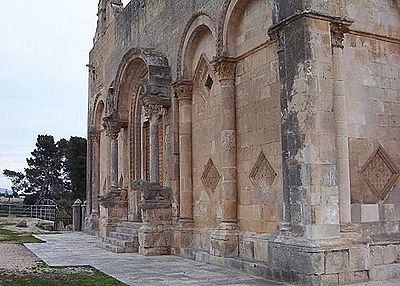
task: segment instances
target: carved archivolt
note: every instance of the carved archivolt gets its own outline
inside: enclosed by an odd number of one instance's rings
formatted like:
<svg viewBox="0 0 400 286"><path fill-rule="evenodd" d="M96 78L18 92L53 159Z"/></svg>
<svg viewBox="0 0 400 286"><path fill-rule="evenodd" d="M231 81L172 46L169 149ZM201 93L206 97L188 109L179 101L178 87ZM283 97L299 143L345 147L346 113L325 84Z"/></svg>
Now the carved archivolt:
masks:
<svg viewBox="0 0 400 286"><path fill-rule="evenodd" d="M397 180L400 176L400 172L396 165L391 161L389 156L381 146L379 146L367 161L362 168L362 173L364 176L368 185L373 192L380 200L384 200L395 185Z"/></svg>
<svg viewBox="0 0 400 286"><path fill-rule="evenodd" d="M138 59L141 59L147 67L147 76L143 79L137 82L137 84L142 86L144 90L141 99L144 102L156 102L164 106L170 106L171 74L171 70L167 58L159 52L152 49L137 48L133 48L126 53L123 57L117 72L114 84L112 88L116 98L114 99L115 109L118 110L121 104L121 83L128 67L131 62Z"/></svg>
<svg viewBox="0 0 400 286"><path fill-rule="evenodd" d="M180 43L178 52L177 63L177 72L178 78L180 78L182 74L182 61L185 43L188 36L189 30L194 22L197 18L203 15L203 16L210 17L207 13L203 11L199 11L199 12L193 15L188 22L185 27L183 31L183 36Z"/></svg>

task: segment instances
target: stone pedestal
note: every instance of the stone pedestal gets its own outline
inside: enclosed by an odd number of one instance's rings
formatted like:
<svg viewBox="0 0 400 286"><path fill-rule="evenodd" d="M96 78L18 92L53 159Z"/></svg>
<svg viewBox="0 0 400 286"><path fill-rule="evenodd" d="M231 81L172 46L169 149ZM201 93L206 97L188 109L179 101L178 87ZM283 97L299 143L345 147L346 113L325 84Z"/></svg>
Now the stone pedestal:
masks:
<svg viewBox="0 0 400 286"><path fill-rule="evenodd" d="M173 243L174 247L172 250L172 254L194 259L195 255L195 247L193 246L193 242L194 224L192 220L188 220L181 219L175 226L173 237Z"/></svg>
<svg viewBox="0 0 400 286"><path fill-rule="evenodd" d="M95 235L99 230L99 213L97 212L93 212L85 218L85 221L84 232L91 235Z"/></svg>
<svg viewBox="0 0 400 286"><path fill-rule="evenodd" d="M145 225L140 228L138 232L139 248L139 254L147 256L158 255L166 255L171 254L171 228L172 210L170 202L158 202L154 201L152 202L146 201L139 204L143 211L143 220Z"/></svg>
<svg viewBox="0 0 400 286"><path fill-rule="evenodd" d="M236 224L223 223L216 230L211 233L211 246L210 253L213 255L223 257L237 257L238 255L239 237L239 233Z"/></svg>
<svg viewBox="0 0 400 286"><path fill-rule="evenodd" d="M116 227L119 222L127 220L128 210L127 191L125 190L112 188L110 192L103 196L99 197L99 202L101 207L105 209L104 210L101 220L100 231L100 236L108 236L110 232L114 231Z"/></svg>
<svg viewBox="0 0 400 286"><path fill-rule="evenodd" d="M73 209L73 231L81 231L82 221L82 212L81 208L82 202L80 199L77 199L74 203L72 207Z"/></svg>
<svg viewBox="0 0 400 286"><path fill-rule="evenodd" d="M139 250L139 254L147 256L154 255L164 255L171 254L171 233L172 217L171 194L171 190L156 183L138 180L132 183L132 187L135 189L140 190L142 197L139 207L142 211L144 225L138 230Z"/></svg>

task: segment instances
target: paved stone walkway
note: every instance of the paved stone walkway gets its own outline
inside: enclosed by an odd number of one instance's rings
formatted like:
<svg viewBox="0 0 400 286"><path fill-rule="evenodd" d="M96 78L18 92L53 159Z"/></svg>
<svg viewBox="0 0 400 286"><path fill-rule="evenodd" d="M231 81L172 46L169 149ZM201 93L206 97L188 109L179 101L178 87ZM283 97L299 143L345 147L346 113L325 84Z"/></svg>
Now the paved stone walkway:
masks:
<svg viewBox="0 0 400 286"><path fill-rule="evenodd" d="M25 244L25 246L50 266L55 267L78 266L91 266L129 285L154 286L177 285L190 285L203 286L226 285L242 286L249 285L278 286L282 284L246 274L241 272L206 264L175 256L146 257L136 254L115 254L95 247L96 237L77 232L72 233L51 235L38 235L37 237L47 242L40 244ZM351 286L396 286L400 285L400 279L396 280L354 284Z"/></svg>
<svg viewBox="0 0 400 286"><path fill-rule="evenodd" d="M25 246L50 266L54 267L73 266L85 266L89 265L129 285L153 286L178 285L200 285L204 286L221 285L233 285L238 286L253 285L274 286L282 284L249 275L236 271L214 266L175 256L168 256L146 257L136 254L117 254L109 252L94 246L96 238L82 233L75 232L73 233L50 235L37 235L37 237L47 242L40 244L25 244Z"/></svg>

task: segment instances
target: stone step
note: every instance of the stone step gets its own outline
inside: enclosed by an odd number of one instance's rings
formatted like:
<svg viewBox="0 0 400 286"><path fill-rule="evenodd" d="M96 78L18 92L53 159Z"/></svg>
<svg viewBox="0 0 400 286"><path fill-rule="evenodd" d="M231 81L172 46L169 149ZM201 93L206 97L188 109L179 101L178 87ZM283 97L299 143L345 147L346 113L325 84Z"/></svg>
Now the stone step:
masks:
<svg viewBox="0 0 400 286"><path fill-rule="evenodd" d="M115 238L120 240L129 241L138 241L138 238L137 234L130 234L118 232L111 232L109 236L112 238Z"/></svg>
<svg viewBox="0 0 400 286"><path fill-rule="evenodd" d="M371 266L369 272L369 276L371 281L379 281L400 278L400 263L396 263L392 264L383 265L375 266Z"/></svg>
<svg viewBox="0 0 400 286"><path fill-rule="evenodd" d="M116 232L130 235L138 235L138 228L134 228L119 226L118 227L117 225L115 233Z"/></svg>
<svg viewBox="0 0 400 286"><path fill-rule="evenodd" d="M129 228L138 229L144 224L141 222L136 222L124 221L120 223L119 222L119 226Z"/></svg>
<svg viewBox="0 0 400 286"><path fill-rule="evenodd" d="M119 253L129 253L138 252L138 245L139 247L138 241L126 241L118 239L111 237L102 237L100 241L96 242L96 246L107 250L112 252Z"/></svg>
<svg viewBox="0 0 400 286"><path fill-rule="evenodd" d="M116 253L122 253L126 252L124 248L119 246L114 245L105 243L101 243L97 246L108 251Z"/></svg>

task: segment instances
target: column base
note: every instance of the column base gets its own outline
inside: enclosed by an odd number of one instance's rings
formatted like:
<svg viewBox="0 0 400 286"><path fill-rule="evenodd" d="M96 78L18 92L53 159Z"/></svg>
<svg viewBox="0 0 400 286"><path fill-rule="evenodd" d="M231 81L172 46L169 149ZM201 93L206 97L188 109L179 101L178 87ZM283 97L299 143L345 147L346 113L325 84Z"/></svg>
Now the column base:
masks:
<svg viewBox="0 0 400 286"><path fill-rule="evenodd" d="M99 215L97 212L93 212L85 218L83 231L88 234L94 235L95 234L99 231Z"/></svg>
<svg viewBox="0 0 400 286"><path fill-rule="evenodd" d="M139 205L143 212L143 217L144 225L138 230L139 250L138 249L139 254L146 256L163 255L167 255L171 254L171 217L172 215L171 204L167 202L151 201L144 201Z"/></svg>
<svg viewBox="0 0 400 286"><path fill-rule="evenodd" d="M193 247L193 241L194 225L193 220L189 219L179 219L175 227L173 234L174 246L172 250L172 254L194 259L195 255L195 250Z"/></svg>
<svg viewBox="0 0 400 286"><path fill-rule="evenodd" d="M239 234L236 223L228 223L222 222L218 228L211 233L211 241L210 254L215 256L224 257L238 257L239 241Z"/></svg>

